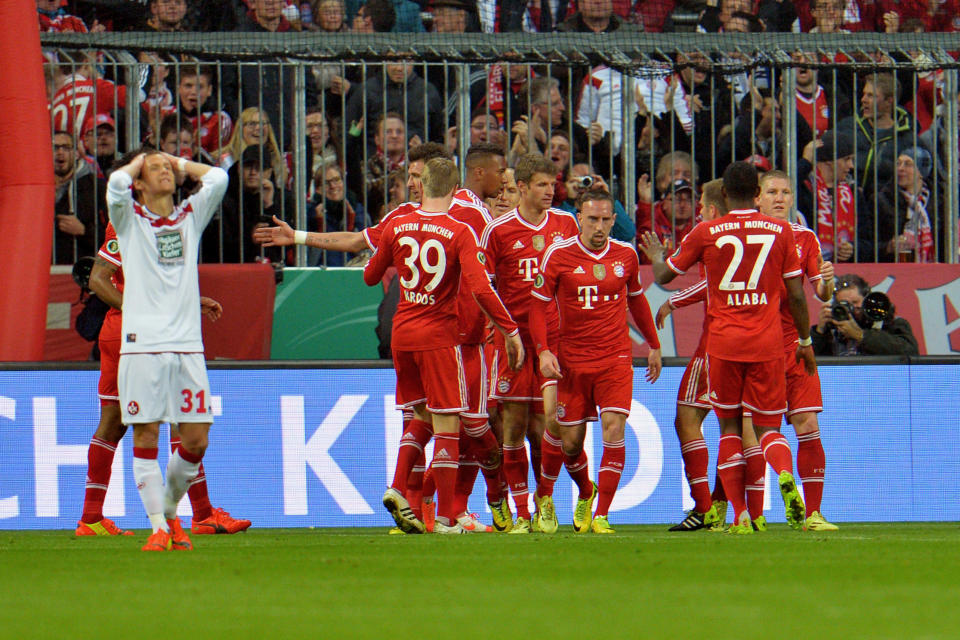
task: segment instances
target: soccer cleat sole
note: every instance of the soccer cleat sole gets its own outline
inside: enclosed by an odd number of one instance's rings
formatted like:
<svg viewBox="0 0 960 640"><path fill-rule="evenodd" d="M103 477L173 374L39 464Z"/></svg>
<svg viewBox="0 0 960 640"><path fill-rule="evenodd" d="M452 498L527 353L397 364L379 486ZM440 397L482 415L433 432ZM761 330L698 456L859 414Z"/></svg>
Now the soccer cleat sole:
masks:
<svg viewBox="0 0 960 640"><path fill-rule="evenodd" d="M390 513L398 527L406 533L411 534L422 534L425 530L423 523L416 518L409 506L399 493L395 491L388 490L384 495L383 500L383 504Z"/></svg>

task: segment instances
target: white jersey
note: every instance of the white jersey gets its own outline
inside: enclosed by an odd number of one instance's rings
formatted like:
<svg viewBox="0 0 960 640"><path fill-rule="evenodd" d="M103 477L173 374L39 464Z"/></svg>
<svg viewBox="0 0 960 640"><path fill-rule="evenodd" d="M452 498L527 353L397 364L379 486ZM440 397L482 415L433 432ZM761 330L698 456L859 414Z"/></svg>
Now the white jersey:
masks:
<svg viewBox="0 0 960 640"><path fill-rule="evenodd" d="M110 176L106 198L110 219L116 231L123 260L125 283L122 311L122 329L121 354L170 352L189 353L203 352L197 263L201 235L221 201L228 184L227 174L220 168L212 168L201 178L203 185L200 190L177 206L169 217L160 217L132 198L131 177L123 171L116 171Z"/></svg>

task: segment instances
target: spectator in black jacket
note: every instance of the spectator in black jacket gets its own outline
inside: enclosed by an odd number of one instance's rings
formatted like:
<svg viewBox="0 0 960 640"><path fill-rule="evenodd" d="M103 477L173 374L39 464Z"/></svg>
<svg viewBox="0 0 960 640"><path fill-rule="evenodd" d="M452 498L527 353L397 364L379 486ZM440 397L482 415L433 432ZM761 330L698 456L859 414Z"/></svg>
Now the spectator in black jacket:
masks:
<svg viewBox="0 0 960 640"><path fill-rule="evenodd" d="M53 136L53 151L56 194L55 199L55 231L53 249L54 264L74 264L81 256L94 256L102 240L105 225L102 221L105 208L105 182L97 178L91 165L80 158L74 139L69 133L58 131Z"/></svg>
<svg viewBox="0 0 960 640"><path fill-rule="evenodd" d="M818 322L811 331L815 355L919 355L918 344L908 320L895 317L895 307L889 306L882 320L872 319L864 313L864 299L870 292L870 287L862 277L854 274L848 274L838 278L833 301L824 303L819 311ZM838 321L832 309L837 306L841 307L849 317Z"/></svg>

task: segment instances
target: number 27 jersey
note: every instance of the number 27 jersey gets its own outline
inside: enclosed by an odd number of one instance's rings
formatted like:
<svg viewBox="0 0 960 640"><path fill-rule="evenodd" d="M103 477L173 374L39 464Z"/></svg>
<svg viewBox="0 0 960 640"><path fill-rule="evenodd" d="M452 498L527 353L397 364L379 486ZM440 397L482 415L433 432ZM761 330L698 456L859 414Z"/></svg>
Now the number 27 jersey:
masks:
<svg viewBox="0 0 960 640"><path fill-rule="evenodd" d="M762 362L782 357L782 333L779 311L784 279L800 276L802 272L797 256L793 232L788 222L761 215L757 210L736 210L717 219L700 223L683 240L677 250L665 263L680 275L701 260L706 270L710 327L706 351L710 355L727 360L749 362Z"/></svg>

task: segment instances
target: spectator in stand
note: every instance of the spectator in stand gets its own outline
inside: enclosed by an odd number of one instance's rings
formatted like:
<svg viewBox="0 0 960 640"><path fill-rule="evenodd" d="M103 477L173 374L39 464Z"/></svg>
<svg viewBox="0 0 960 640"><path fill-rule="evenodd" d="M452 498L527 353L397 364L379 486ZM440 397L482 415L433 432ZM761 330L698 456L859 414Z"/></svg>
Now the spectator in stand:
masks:
<svg viewBox="0 0 960 640"><path fill-rule="evenodd" d="M392 31L397 23L397 17L394 3L390 0L369 0L358 8L352 22L352 32L357 33L383 33Z"/></svg>
<svg viewBox="0 0 960 640"><path fill-rule="evenodd" d="M101 78L97 68L97 54L92 52L80 52L76 54L76 61L71 61L67 54L60 54L59 82L52 101L51 112L53 123L53 130L67 131L80 138L85 127L99 114L121 114L120 107L126 102L126 87Z"/></svg>
<svg viewBox="0 0 960 640"><path fill-rule="evenodd" d="M239 161L228 169L229 183L220 211L213 218L203 236L203 256L205 262L239 263L260 261L262 256L274 262L282 260L282 252L276 248L262 249L253 240L253 229L271 224L273 214L281 219L285 218L280 201L292 202L292 196L281 197L272 175L276 159L270 147L263 145L253 145L245 148Z"/></svg>
<svg viewBox="0 0 960 640"><path fill-rule="evenodd" d="M407 137L416 137L420 140L443 140L446 125L443 116L443 105L438 89L416 73L413 63L387 63L383 73L372 73L362 85L354 86L348 98L343 123L349 123L352 129L359 125L362 117L365 124L367 153L372 156L376 151L374 138L378 132L377 128L368 126L378 121L382 115L388 112L394 112L406 117L405 126Z"/></svg>
<svg viewBox="0 0 960 640"><path fill-rule="evenodd" d="M269 116L269 120L277 124L277 131L286 148L290 140L294 111L295 66L290 64L282 64L278 59L264 59L258 64L225 67L222 74L223 89L222 93L226 102L226 112L235 114L251 106L260 106ZM277 33L291 31L292 25L283 15L283 0L252 0L253 10L238 27L237 31L259 33ZM313 74L307 74L305 78L304 97L306 104L317 104L317 91Z"/></svg>
<svg viewBox="0 0 960 640"><path fill-rule="evenodd" d="M945 195L939 184L934 184L931 178L934 163L931 154L921 146L907 146L898 153L896 169L896 180L884 184L877 193L876 223L872 211L859 218L863 235L877 238L877 255L865 257L863 261L925 263L943 261L945 224Z"/></svg>
<svg viewBox="0 0 960 640"><path fill-rule="evenodd" d="M273 170L273 175L279 184L285 184L287 177L287 172L281 152L267 113L255 107L251 107L244 110L241 114L238 122L227 144L216 152L215 159L221 168L228 169L240 158L245 149L252 145L265 145L270 151L271 166Z"/></svg>
<svg viewBox="0 0 960 640"><path fill-rule="evenodd" d="M558 24L571 14L575 3L568 0L477 0L476 4L480 23L484 32L489 33L498 32L507 32L548 33L556 30Z"/></svg>
<svg viewBox="0 0 960 640"><path fill-rule="evenodd" d="M342 0L321 0L313 3L313 9L314 23L319 31L328 33L345 32L350 30L345 20L345 12Z"/></svg>
<svg viewBox="0 0 960 640"><path fill-rule="evenodd" d="M743 13L752 14L754 9L753 0L719 0L719 4L715 0L711 0L700 14L696 31L704 33L713 33L726 31L725 27L735 13Z"/></svg>
<svg viewBox="0 0 960 640"><path fill-rule="evenodd" d="M825 131L835 127L837 121L852 114L852 104L849 94L849 87L844 83L828 81L834 78L827 74L829 91L820 81L818 72L815 68L798 66L795 73L796 95L795 103L797 112L805 121L815 138L820 138ZM810 53L796 52L791 55L794 62L811 64L816 62L816 56Z"/></svg>
<svg viewBox="0 0 960 640"><path fill-rule="evenodd" d="M636 25L626 22L613 12L613 4L611 0L580 0L578 10L557 25L556 30L561 33L577 33L600 34L618 31L637 31ZM569 76L570 86L575 94L579 91L587 74L587 69L581 65L576 65ZM598 168L604 165L597 163Z"/></svg>
<svg viewBox="0 0 960 640"><path fill-rule="evenodd" d="M232 133L233 121L225 111L217 110L212 98L215 88L216 71L214 67L206 65L198 67L189 64L178 67L179 79L177 91L180 117L189 120L194 130L198 132L199 143L206 153L212 156L220 148L228 142ZM165 116L177 113L178 107L171 106L161 108L161 114Z"/></svg>
<svg viewBox="0 0 960 640"><path fill-rule="evenodd" d="M721 134L718 144L719 165L745 159L750 156L757 155L764 156L774 168L783 166L784 145L787 139L781 125L781 106L778 98L772 97L770 90L759 90L755 88L741 101L740 114L735 121L733 129L727 135ZM803 118L798 118L796 124L798 149L802 149L812 138L812 133L807 123Z"/></svg>
<svg viewBox="0 0 960 640"><path fill-rule="evenodd" d="M64 131L56 131L53 136L53 162L56 193L54 214L56 222L53 244L53 263L72 265L81 257L94 255L102 241L105 224L101 222L105 217L105 182L96 178L94 170L88 162L80 160L77 146L72 135Z"/></svg>
<svg viewBox="0 0 960 640"><path fill-rule="evenodd" d="M183 22L187 12L187 0L149 0L149 13L140 30L145 31L168 32L184 31Z"/></svg>
<svg viewBox="0 0 960 640"><path fill-rule="evenodd" d="M837 128L853 137L856 142L856 175L858 183L865 193L871 193L876 187L894 179L897 147L915 141L916 125L911 114L898 105L899 87L893 73L877 73L864 76L859 112L838 122Z"/></svg>
<svg viewBox="0 0 960 640"><path fill-rule="evenodd" d="M476 110L485 109L497 117L498 121L502 123L512 122L525 110L524 97L529 93L529 82L534 75L530 65L524 64L497 64L487 66L487 89L486 95L478 105Z"/></svg>
<svg viewBox="0 0 960 640"><path fill-rule="evenodd" d="M389 199L387 178L389 174L405 167L408 142L405 124L400 114L392 111L382 115L375 125L374 144L374 153L368 156L364 163L364 153L358 142L348 141L349 149L347 155L349 165L348 176L353 175L358 177L348 182L348 188L355 193L366 193L365 203L368 210L379 216L380 209Z"/></svg>
<svg viewBox="0 0 960 640"><path fill-rule="evenodd" d="M61 0L36 0L40 32L51 32L62 33L66 32L87 33L88 29L83 20L78 16L67 14L61 6ZM88 31L93 32L101 32L106 31L106 27L95 20Z"/></svg>
<svg viewBox="0 0 960 640"><path fill-rule="evenodd" d="M569 167L573 152L568 134L559 128L552 132L546 157L553 163L557 170L553 202L553 206L559 206L567 197L564 177Z"/></svg>
<svg viewBox="0 0 960 640"><path fill-rule="evenodd" d="M800 32L800 24L794 3L782 0L760 0L757 9L757 17L765 26L765 31L776 32Z"/></svg>
<svg viewBox="0 0 960 640"><path fill-rule="evenodd" d="M636 220L636 238L638 242L645 232L654 232L665 246L672 248L678 246L683 239L696 225L694 213L696 197L691 183L684 179L677 179L670 184L663 197L657 202L653 204L653 190L648 179L642 192L638 189L637 196L638 200ZM643 252L639 250L638 254L642 264L650 264L649 260Z"/></svg>
<svg viewBox="0 0 960 640"><path fill-rule="evenodd" d="M434 0L431 2L433 19L432 30L437 33L455 33L478 32L479 27L472 29L468 19L471 8L464 0Z"/></svg>
<svg viewBox="0 0 960 640"><path fill-rule="evenodd" d="M565 184L566 199L559 204L559 209L577 214L576 202L582 192L599 189L609 194L609 187L600 175L594 172L588 163L576 161L567 173ZM623 206L618 200L613 200L615 217L610 237L625 242L634 243L636 235L636 227Z"/></svg>
<svg viewBox="0 0 960 640"><path fill-rule="evenodd" d="M868 255L872 240L857 229L858 210L862 209L859 189L848 181L854 166L854 141L852 136L840 130L831 130L824 133L819 140L810 141L803 150L803 157L798 163L798 195L797 199L798 211L808 222L808 226L816 232L821 244L821 253L824 260L834 262L849 262L855 260L855 249L859 252L862 261L869 261ZM854 237L860 246L854 247Z"/></svg>
<svg viewBox="0 0 960 640"><path fill-rule="evenodd" d="M873 0L809 0L809 2L796 2L795 6L800 22L801 32L824 33L866 31L883 31L883 20L878 3Z"/></svg>
<svg viewBox="0 0 960 640"><path fill-rule="evenodd" d="M487 142L503 147L506 151L506 133L494 114L479 110L471 119L469 146ZM450 153L455 155L458 147L458 128L455 126L448 129L446 139L446 146Z"/></svg>
<svg viewBox="0 0 960 640"><path fill-rule="evenodd" d="M84 129L83 140L86 153L95 157L99 178L103 178L108 172L117 156L116 152L117 146L116 126L113 118L106 114L99 114L94 121L89 121Z"/></svg>
<svg viewBox="0 0 960 640"><path fill-rule="evenodd" d="M338 141L336 137L332 137L329 119L319 106L307 107L305 122L308 144L308 153L311 159L309 163L311 175L316 176L324 167L332 165L342 165L343 161L338 146ZM308 186L308 198L313 195L315 180L311 180Z"/></svg>
<svg viewBox="0 0 960 640"><path fill-rule="evenodd" d="M330 164L316 173L313 180L314 193L308 203L307 218L308 231L321 232L343 231L350 232L361 231L369 224L365 211L352 195L347 193L343 171L337 164ZM325 251L311 247L308 249L307 266L343 266L356 255L337 251Z"/></svg>
<svg viewBox="0 0 960 640"><path fill-rule="evenodd" d="M960 31L960 2L956 0L878 0L879 11L886 21L889 14L896 16L896 21L902 24L909 20L914 19L922 21L924 32L955 32Z"/></svg>
<svg viewBox="0 0 960 640"><path fill-rule="evenodd" d="M185 118L180 118L175 114L164 116L159 128L158 148L162 151L171 155L192 160L197 157L195 139L195 131L190 121Z"/></svg>

